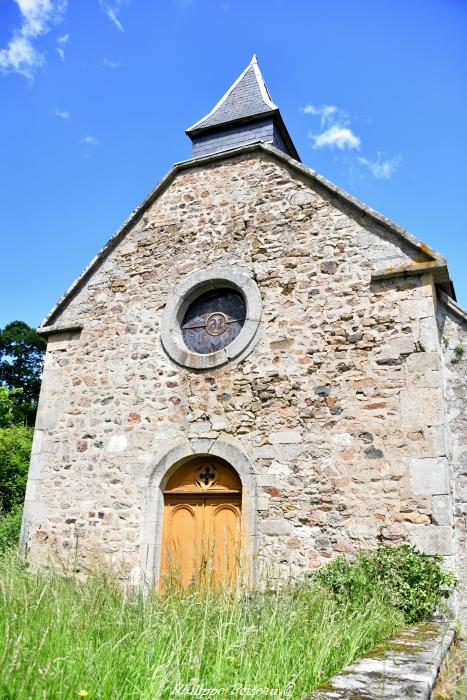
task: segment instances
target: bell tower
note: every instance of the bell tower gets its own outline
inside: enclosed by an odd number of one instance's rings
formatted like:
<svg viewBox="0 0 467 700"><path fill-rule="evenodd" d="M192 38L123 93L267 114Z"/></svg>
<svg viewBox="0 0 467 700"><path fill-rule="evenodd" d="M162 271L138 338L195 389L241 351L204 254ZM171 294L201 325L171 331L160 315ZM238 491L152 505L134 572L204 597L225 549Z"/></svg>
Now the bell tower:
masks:
<svg viewBox="0 0 467 700"><path fill-rule="evenodd" d="M220 100L207 115L186 130L187 134L192 142L192 159L258 142L269 143L300 162L300 158L280 114L279 108L272 101L258 65L256 54L249 64Z"/></svg>

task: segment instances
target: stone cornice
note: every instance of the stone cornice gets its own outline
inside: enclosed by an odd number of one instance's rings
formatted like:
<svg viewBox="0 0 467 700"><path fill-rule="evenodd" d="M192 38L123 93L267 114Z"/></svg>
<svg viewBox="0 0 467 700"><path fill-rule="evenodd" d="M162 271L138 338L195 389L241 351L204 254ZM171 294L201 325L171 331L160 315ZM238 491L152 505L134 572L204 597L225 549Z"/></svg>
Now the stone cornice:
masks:
<svg viewBox="0 0 467 700"><path fill-rule="evenodd" d="M438 260L429 260L425 262L414 262L395 266L391 266L381 271L376 272L371 274L371 280L376 281L422 274L427 272L432 273L436 284L449 284L449 275L446 263Z"/></svg>
<svg viewBox="0 0 467 700"><path fill-rule="evenodd" d="M48 336L53 334L70 333L74 333L82 331L84 325L80 324L74 324L66 326L46 326L42 325L38 327L37 331L40 335L44 335Z"/></svg>

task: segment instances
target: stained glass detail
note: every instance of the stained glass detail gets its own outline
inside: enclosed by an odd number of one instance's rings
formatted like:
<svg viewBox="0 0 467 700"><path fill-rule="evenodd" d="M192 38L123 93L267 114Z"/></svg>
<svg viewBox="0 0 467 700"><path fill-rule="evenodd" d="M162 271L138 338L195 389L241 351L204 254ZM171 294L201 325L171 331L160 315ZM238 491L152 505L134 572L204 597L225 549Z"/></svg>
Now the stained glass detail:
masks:
<svg viewBox="0 0 467 700"><path fill-rule="evenodd" d="M236 338L245 322L246 312L246 304L242 295L237 291L226 288L222 288L203 293L190 305L183 319L181 328L184 341L189 349L200 354L207 354L215 352L227 346Z"/></svg>

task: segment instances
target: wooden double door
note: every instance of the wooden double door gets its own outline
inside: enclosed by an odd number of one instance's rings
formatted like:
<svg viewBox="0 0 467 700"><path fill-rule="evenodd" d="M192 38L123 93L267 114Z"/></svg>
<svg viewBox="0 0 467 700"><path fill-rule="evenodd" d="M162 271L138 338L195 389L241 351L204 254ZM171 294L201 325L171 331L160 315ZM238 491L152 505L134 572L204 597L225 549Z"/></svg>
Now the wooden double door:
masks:
<svg viewBox="0 0 467 700"><path fill-rule="evenodd" d="M200 585L234 582L237 574L240 556L241 486L237 476L227 465L218 460L197 459L190 463L170 481L164 495L164 515L161 569L161 588L176 584L185 588L197 581Z"/></svg>

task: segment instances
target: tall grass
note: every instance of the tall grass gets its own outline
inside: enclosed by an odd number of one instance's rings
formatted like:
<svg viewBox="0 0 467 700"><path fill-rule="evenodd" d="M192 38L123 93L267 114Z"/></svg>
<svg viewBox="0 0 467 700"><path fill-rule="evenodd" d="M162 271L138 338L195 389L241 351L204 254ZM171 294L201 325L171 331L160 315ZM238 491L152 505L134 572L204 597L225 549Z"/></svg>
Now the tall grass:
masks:
<svg viewBox="0 0 467 700"><path fill-rule="evenodd" d="M180 697L241 697L250 688L252 697L300 698L379 641L391 635L403 622L402 615L375 598L355 605L339 605L317 588L295 584L262 592L233 594L226 590L192 590L183 593L174 591L163 594L122 591L110 574L100 571L85 581L53 574L28 573L9 553L0 558L0 697L5 700L65 699L81 697L150 700ZM270 694L259 691L270 688Z"/></svg>

